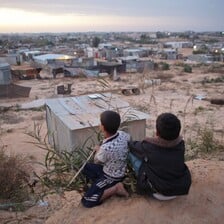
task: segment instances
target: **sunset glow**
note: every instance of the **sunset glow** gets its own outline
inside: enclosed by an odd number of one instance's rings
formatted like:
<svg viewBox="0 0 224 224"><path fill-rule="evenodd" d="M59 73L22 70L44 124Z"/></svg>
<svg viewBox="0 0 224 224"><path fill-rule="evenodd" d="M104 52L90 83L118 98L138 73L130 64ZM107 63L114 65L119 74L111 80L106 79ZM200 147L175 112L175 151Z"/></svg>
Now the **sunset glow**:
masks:
<svg viewBox="0 0 224 224"><path fill-rule="evenodd" d="M80 2L68 0L59 0L56 2L45 0L40 0L36 1L32 0L13 0L7 1L2 0L0 11L0 33L9 32L70 32L103 31L109 32L112 31L148 31L169 30L173 31L196 30L200 31L207 30L224 30L224 25L222 22L224 19L224 15L222 11L224 4L222 0L209 1L209 0L167 1L158 0L154 2L144 0L134 1L123 0L123 1L114 0L113 2L107 1L98 1L94 2L87 0Z"/></svg>
<svg viewBox="0 0 224 224"><path fill-rule="evenodd" d="M35 30L41 29L46 32L51 31L53 32L57 30L57 27L61 27L62 31L68 31L72 29L80 31L85 31L97 29L100 30L104 29L109 31L111 27L124 27L128 30L131 30L131 27L146 27L150 25L153 26L153 24L159 24L160 20L157 18L148 18L140 17L136 18L132 17L112 16L90 16L78 14L64 14L56 15L50 14L29 12L21 10L15 9L10 9L4 8L0 10L0 20L5 22L0 25L1 32L10 32L12 29L15 32L25 32L28 30L35 32Z"/></svg>

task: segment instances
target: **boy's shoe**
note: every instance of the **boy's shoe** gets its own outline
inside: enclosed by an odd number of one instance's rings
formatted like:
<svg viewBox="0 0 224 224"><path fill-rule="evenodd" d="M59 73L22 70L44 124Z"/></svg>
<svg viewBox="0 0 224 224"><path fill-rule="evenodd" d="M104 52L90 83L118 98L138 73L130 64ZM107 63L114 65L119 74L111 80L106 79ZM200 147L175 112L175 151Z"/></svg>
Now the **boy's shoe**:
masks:
<svg viewBox="0 0 224 224"><path fill-rule="evenodd" d="M177 196L166 196L159 193L153 193L153 197L157 199L158 200L164 201L169 200L175 199Z"/></svg>

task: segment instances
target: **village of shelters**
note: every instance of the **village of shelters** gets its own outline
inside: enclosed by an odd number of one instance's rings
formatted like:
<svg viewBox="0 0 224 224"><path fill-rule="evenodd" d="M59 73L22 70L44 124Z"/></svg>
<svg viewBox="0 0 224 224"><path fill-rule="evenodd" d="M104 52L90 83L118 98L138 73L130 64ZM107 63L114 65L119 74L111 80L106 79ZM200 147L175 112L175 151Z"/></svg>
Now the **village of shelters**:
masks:
<svg viewBox="0 0 224 224"><path fill-rule="evenodd" d="M31 191L43 196L33 203L23 204L24 212L18 212L18 203L0 199L0 223L109 223L108 220L114 219L114 223L139 223L143 216L155 223L222 223L224 207L223 201L224 141L224 86L224 32L188 32L144 32L98 33L94 32L84 33L64 33L0 34L0 148L8 155L19 154L29 159L29 166L25 168L29 175L25 178ZM155 135L155 120L160 113L167 112L175 113L180 119L182 124L182 132L186 145L186 161L192 173L192 188L188 196L184 196L169 202L158 202L135 195L125 200L121 198L113 198L99 208L86 210L80 205L80 192L72 190L72 180L66 186L70 191L62 191L62 185L57 189L56 194L43 195L40 188L41 181L37 177L46 169L52 166L52 158L58 154L48 150L50 146L57 152L61 152L66 157L72 153L75 148L83 146L89 137L95 136L85 146L85 150L98 140L99 114L106 109L118 110L122 116L123 128L130 133L135 140L141 140L147 136ZM45 143L38 143L40 139L45 139Z"/></svg>

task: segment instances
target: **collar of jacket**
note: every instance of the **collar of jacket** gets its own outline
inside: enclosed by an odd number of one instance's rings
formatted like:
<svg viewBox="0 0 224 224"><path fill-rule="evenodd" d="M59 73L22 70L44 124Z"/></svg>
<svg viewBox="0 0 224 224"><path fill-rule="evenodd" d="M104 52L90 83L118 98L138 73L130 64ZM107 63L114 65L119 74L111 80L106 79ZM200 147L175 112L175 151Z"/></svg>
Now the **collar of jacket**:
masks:
<svg viewBox="0 0 224 224"><path fill-rule="evenodd" d="M163 139L158 136L157 137L147 138L144 140L146 141L152 144L153 144L163 147L169 147L167 148L173 147L179 144L183 139L182 135L181 137L180 135L179 137L175 139L170 141L168 140Z"/></svg>

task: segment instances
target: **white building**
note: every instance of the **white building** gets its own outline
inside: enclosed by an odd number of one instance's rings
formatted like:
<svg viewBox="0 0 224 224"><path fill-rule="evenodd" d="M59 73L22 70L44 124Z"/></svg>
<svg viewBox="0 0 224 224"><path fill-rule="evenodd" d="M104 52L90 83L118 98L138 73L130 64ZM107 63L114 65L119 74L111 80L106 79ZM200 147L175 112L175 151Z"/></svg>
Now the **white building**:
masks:
<svg viewBox="0 0 224 224"><path fill-rule="evenodd" d="M164 47L177 49L184 48L191 48L193 47L193 43L191 42L176 41L174 42L166 42L164 45Z"/></svg>

